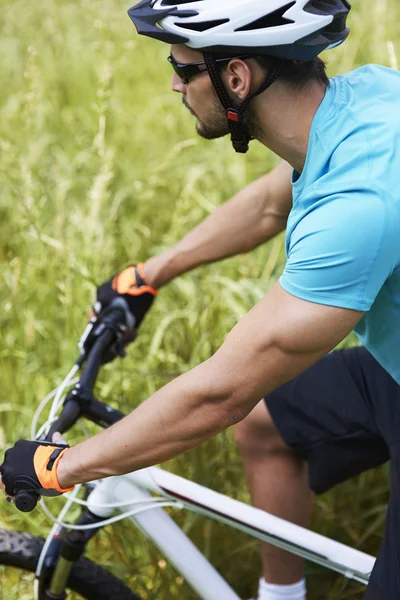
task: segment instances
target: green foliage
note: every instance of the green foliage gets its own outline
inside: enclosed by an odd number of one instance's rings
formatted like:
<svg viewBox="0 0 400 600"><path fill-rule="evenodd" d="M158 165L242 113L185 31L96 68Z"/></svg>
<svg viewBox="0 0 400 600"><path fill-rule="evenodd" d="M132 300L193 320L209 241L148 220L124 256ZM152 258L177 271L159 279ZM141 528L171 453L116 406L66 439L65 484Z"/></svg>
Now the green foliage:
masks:
<svg viewBox="0 0 400 600"><path fill-rule="evenodd" d="M76 345L94 296L95 284L131 261L143 260L170 246L236 191L277 164L275 156L255 143L246 158L234 154L227 139L207 144L195 135L192 116L182 109L178 95L169 92L170 71L166 61L167 47L146 39L139 39L125 13L128 4L114 0L43 0L36 2L1 0L2 16L0 42L0 179L1 347L0 447L11 445L16 438L29 436L30 419L40 399L62 379L77 355ZM200 269L170 284L159 297L127 359L104 368L98 394L127 412L171 379L212 355L233 326L275 282L284 265L282 237L248 255ZM385 468L353 480L317 500L313 527L320 532L375 554L382 534L388 485ZM102 532L92 545L92 555L125 578L147 599L195 598L192 592L155 550L127 524ZM354 31L346 44L327 56L330 74L345 72L370 61L394 66L399 46L400 9L396 0L355 2L350 23ZM260 570L256 544L237 532L183 513L178 520L244 598L253 594ZM248 501L239 458L230 434L226 433L169 464L168 468L238 498ZM309 599L335 599L360 598L360 588L309 564ZM25 517L2 503L0 524L45 534L50 524L40 511ZM30 587L23 595L11 579L0 579L9 600L30 596Z"/></svg>

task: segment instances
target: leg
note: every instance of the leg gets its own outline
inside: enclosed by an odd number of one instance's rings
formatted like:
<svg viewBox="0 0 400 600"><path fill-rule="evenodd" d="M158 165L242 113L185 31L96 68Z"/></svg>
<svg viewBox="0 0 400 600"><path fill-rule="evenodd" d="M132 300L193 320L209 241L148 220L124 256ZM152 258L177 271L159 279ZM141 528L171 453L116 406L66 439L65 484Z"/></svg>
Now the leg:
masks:
<svg viewBox="0 0 400 600"><path fill-rule="evenodd" d="M312 493L320 494L347 479L389 460L388 446L393 443L384 432L383 422L387 422L398 433L400 429L400 408L398 424L394 418L393 407L400 407L400 387L364 348L358 348L330 353L309 369L264 398L268 411L260 403L236 429L236 436L245 464L246 474L254 503L258 507L303 526L308 526ZM300 560L286 553L264 545L263 558L265 580L280 586L287 586L302 577L302 566ZM282 597L275 595L272 591L271 598Z"/></svg>
<svg viewBox="0 0 400 600"><path fill-rule="evenodd" d="M244 464L245 473L254 506L305 527L309 527L313 494L308 487L306 462L287 446L275 427L263 399L242 422L235 427L235 436ZM261 548L264 578L269 583L285 585L296 583L303 577L303 559L263 542Z"/></svg>

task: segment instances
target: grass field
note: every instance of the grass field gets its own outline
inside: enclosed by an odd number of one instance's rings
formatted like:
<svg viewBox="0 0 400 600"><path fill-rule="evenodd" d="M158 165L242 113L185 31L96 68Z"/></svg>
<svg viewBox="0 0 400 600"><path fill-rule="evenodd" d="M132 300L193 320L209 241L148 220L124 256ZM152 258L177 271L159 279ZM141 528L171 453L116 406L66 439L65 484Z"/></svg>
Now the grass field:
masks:
<svg viewBox="0 0 400 600"><path fill-rule="evenodd" d="M126 15L127 2L113 0L44 0L38 1L0 0L2 12L0 43L0 182L1 342L0 449L10 446L18 437L28 437L31 417L39 401L63 378L77 356L76 343L83 328L97 283L131 261L143 260L170 246L237 190L278 162L265 148L254 144L246 157L235 155L227 139L207 144L196 136L191 115L182 109L179 97L169 91L170 69L166 62L167 46L138 37ZM284 265L282 236L249 255L202 268L171 283L162 291L127 359L104 368L97 394L127 412L165 383L210 356L218 348L228 331L275 282ZM382 468L341 486L316 501L313 529L371 553L377 552L383 529L388 488L387 468ZM185 583L135 531L125 524L103 532L91 546L91 555L128 580L145 600L195 599ZM351 18L352 35L345 45L326 56L331 76L370 62L396 67L396 54L400 58L400 7L397 0L357 0ZM244 598L254 594L260 568L256 543L226 528L189 515L179 515L180 523ZM169 464L168 468L239 499L248 500L239 459L229 431ZM361 587L307 564L309 600L361 599ZM50 523L39 510L25 517L3 502L0 513L0 526L13 527L45 535ZM0 598L10 600L33 598L31 590L0 571Z"/></svg>

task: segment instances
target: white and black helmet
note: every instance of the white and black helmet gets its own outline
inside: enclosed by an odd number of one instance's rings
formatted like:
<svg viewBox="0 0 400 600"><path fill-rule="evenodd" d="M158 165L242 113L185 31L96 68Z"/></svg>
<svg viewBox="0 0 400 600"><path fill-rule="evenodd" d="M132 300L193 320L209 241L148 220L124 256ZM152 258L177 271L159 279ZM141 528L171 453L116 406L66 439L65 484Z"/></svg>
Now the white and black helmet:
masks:
<svg viewBox="0 0 400 600"><path fill-rule="evenodd" d="M266 90L279 77L285 61L311 61L325 50L340 45L350 34L345 22L352 6L346 0L143 0L127 11L139 33L170 44L184 44L203 53L210 77L227 116L233 145L237 152L247 152L250 138L243 121L244 112L252 98ZM266 55L276 58L262 86L238 106L234 108L223 83L214 57L215 53L229 57Z"/></svg>
<svg viewBox="0 0 400 600"><path fill-rule="evenodd" d="M185 44L189 47L207 52L220 52L256 54L264 54L290 60L310 61L324 50L338 45L345 40L350 30L346 26L346 20L351 7L347 0L153 0L143 0L128 11L139 33L172 44Z"/></svg>

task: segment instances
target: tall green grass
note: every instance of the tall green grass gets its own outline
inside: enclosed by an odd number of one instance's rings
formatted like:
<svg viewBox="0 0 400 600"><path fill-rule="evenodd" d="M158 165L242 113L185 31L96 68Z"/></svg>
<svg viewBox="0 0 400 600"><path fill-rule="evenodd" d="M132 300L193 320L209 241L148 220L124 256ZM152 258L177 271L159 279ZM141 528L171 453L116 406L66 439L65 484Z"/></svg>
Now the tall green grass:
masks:
<svg viewBox="0 0 400 600"><path fill-rule="evenodd" d="M167 46L138 37L126 15L127 3L114 0L43 0L36 2L1 0L0 71L0 176L1 346L0 447L9 447L17 438L29 436L30 419L40 399L60 382L77 355L76 343L85 323L96 285L117 269L133 261L143 260L170 246L240 188L276 165L277 159L263 147L254 144L247 157L235 155L227 139L207 144L196 136L192 117L182 109L179 97L169 91L170 70L166 62ZM282 236L249 255L202 268L171 283L162 291L127 359L105 367L99 383L99 396L128 412L166 382L212 355L233 325L270 289L284 266ZM382 536L388 485L385 467L354 480L317 499L313 526L317 531L375 554ZM195 598L178 574L127 524L104 531L92 544L91 554L126 579L144 598L162 600ZM399 30L400 10L397 0L364 0L355 4L350 21L353 33L345 45L326 56L332 76L372 61L394 67L400 52ZM183 513L177 519L244 598L254 593L259 571L257 544L237 532ZM168 468L239 499L248 500L239 459L229 431L169 464ZM310 600L360 598L362 588L308 564ZM50 523L39 510L25 517L2 502L0 524L45 535ZM14 580L0 573L0 596L10 600L33 597L28 586L23 593Z"/></svg>

